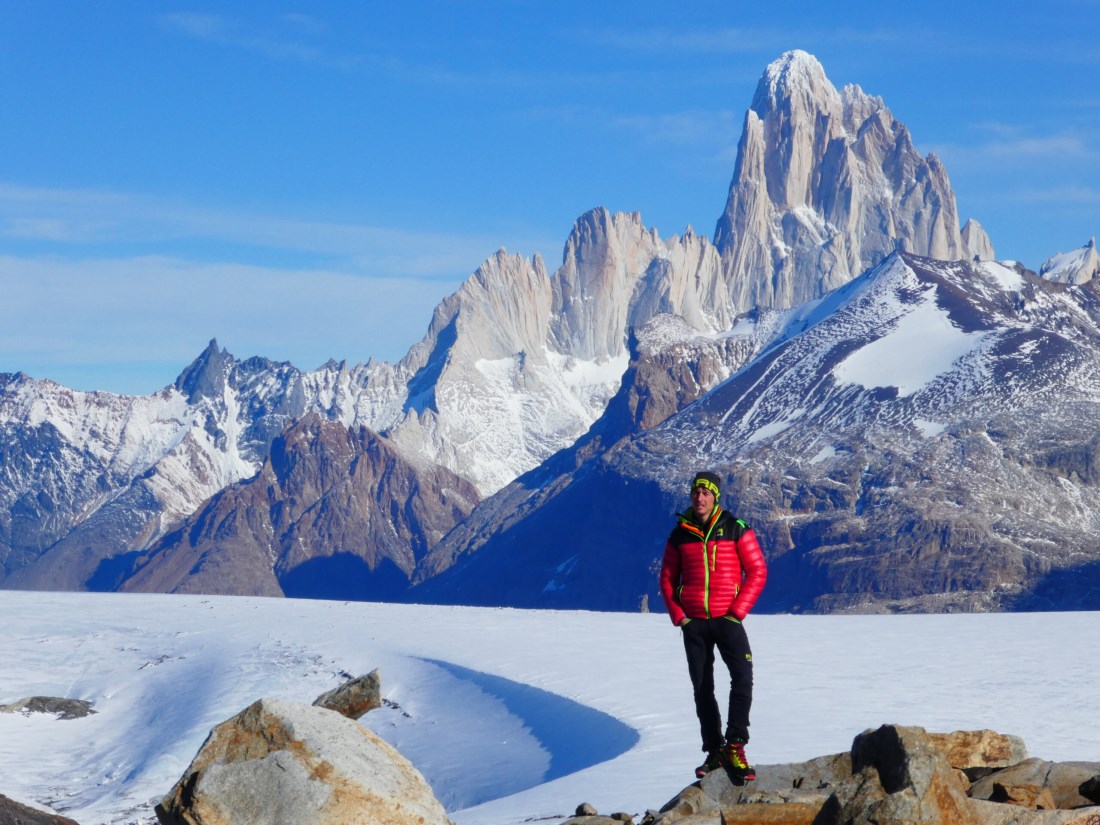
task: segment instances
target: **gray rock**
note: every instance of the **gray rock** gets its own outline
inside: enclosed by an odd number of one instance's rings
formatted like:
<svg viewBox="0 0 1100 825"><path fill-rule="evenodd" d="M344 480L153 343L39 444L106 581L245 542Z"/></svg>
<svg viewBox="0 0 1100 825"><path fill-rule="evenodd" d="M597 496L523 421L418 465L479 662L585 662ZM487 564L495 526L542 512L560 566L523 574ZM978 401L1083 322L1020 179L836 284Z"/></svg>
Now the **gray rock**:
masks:
<svg viewBox="0 0 1100 825"><path fill-rule="evenodd" d="M975 799L991 800L995 783L1010 786L1020 786L1033 785L1050 789L1055 803L1061 810L1097 804L1095 800L1091 799L1082 793L1082 785L1100 773L1100 762L1069 762L1057 763L1032 757L1020 763L995 772L975 782L969 793Z"/></svg>
<svg viewBox="0 0 1100 825"><path fill-rule="evenodd" d="M313 705L335 711L351 719L358 719L371 710L381 707L382 703L381 692L381 679L379 670L376 669L367 674L346 682L320 696L314 701Z"/></svg>
<svg viewBox="0 0 1100 825"><path fill-rule="evenodd" d="M451 825L444 811L420 773L394 749L358 723L327 709L263 698L214 729L179 782L154 809L162 825L352 825Z"/></svg>
<svg viewBox="0 0 1100 825"><path fill-rule="evenodd" d="M7 713L19 712L24 714L37 713L55 714L59 720L68 720L86 717L97 712L93 708L93 703L86 700L38 696L24 698L10 704L0 706L0 712Z"/></svg>

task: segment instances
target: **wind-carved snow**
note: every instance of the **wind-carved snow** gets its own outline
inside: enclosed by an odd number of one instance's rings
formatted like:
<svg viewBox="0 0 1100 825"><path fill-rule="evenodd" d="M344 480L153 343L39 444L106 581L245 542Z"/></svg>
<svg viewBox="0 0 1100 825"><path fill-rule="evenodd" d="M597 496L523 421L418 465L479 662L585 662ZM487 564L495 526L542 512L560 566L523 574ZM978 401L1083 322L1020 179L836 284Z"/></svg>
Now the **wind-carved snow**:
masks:
<svg viewBox="0 0 1100 825"><path fill-rule="evenodd" d="M856 384L868 389L882 387L896 387L900 397L909 396L922 389L939 376L950 371L955 363L975 350L986 337L986 333L965 333L952 324L949 315L935 304L935 290L928 290L924 300L901 318L891 333L870 343L855 351L833 369L833 374L841 383ZM904 364L904 372L898 370L898 364Z"/></svg>

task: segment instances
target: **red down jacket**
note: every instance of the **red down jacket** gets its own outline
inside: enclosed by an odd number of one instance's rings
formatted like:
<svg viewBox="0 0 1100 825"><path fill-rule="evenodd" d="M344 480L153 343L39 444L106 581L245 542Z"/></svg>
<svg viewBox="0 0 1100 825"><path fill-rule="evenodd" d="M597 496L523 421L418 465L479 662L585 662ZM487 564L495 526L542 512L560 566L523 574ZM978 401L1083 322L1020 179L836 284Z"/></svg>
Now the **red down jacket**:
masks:
<svg viewBox="0 0 1100 825"><path fill-rule="evenodd" d="M707 618L729 616L742 620L751 610L763 590L767 575L766 564L754 532L743 522L717 506L706 525L700 525L692 519L690 510L679 517L679 524L671 533L665 548L660 577L661 591L672 622L677 625L685 618Z"/></svg>

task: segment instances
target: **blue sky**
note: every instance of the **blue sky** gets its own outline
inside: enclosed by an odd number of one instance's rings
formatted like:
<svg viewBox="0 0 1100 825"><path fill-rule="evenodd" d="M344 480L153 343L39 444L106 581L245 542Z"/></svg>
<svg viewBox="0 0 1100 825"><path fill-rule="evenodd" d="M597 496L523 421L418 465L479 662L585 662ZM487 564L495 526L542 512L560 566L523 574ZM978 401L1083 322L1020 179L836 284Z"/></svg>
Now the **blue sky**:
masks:
<svg viewBox="0 0 1100 825"><path fill-rule="evenodd" d="M1100 231L1100 0L898 4L589 2L232 2L214 3L0 1L0 372L23 371L73 387L144 395L167 385L214 338L237 357L260 355L310 369L328 360L399 359L425 332L434 306L498 248L542 257L555 269L574 219L594 206L637 212L665 238L691 226L709 236L723 208L745 112L764 67L789 48L816 54L835 86L853 83L884 99L922 153L937 152L948 169L962 218L975 217L987 228L998 254L1037 269L1048 256L1083 245Z"/></svg>

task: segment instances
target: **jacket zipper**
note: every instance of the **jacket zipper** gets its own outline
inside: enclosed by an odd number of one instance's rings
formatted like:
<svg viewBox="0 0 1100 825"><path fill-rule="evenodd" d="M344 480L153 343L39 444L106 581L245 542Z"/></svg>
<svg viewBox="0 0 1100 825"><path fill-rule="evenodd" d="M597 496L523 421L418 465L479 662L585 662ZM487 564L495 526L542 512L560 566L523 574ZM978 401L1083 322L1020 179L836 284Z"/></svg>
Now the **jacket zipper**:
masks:
<svg viewBox="0 0 1100 825"><path fill-rule="evenodd" d="M703 538L704 571L705 575L704 586L704 607L707 618L712 618L709 606L710 584L710 575L716 566L717 544L715 543L712 554L708 555L708 546L711 533L718 520L718 513L716 512L712 517Z"/></svg>

